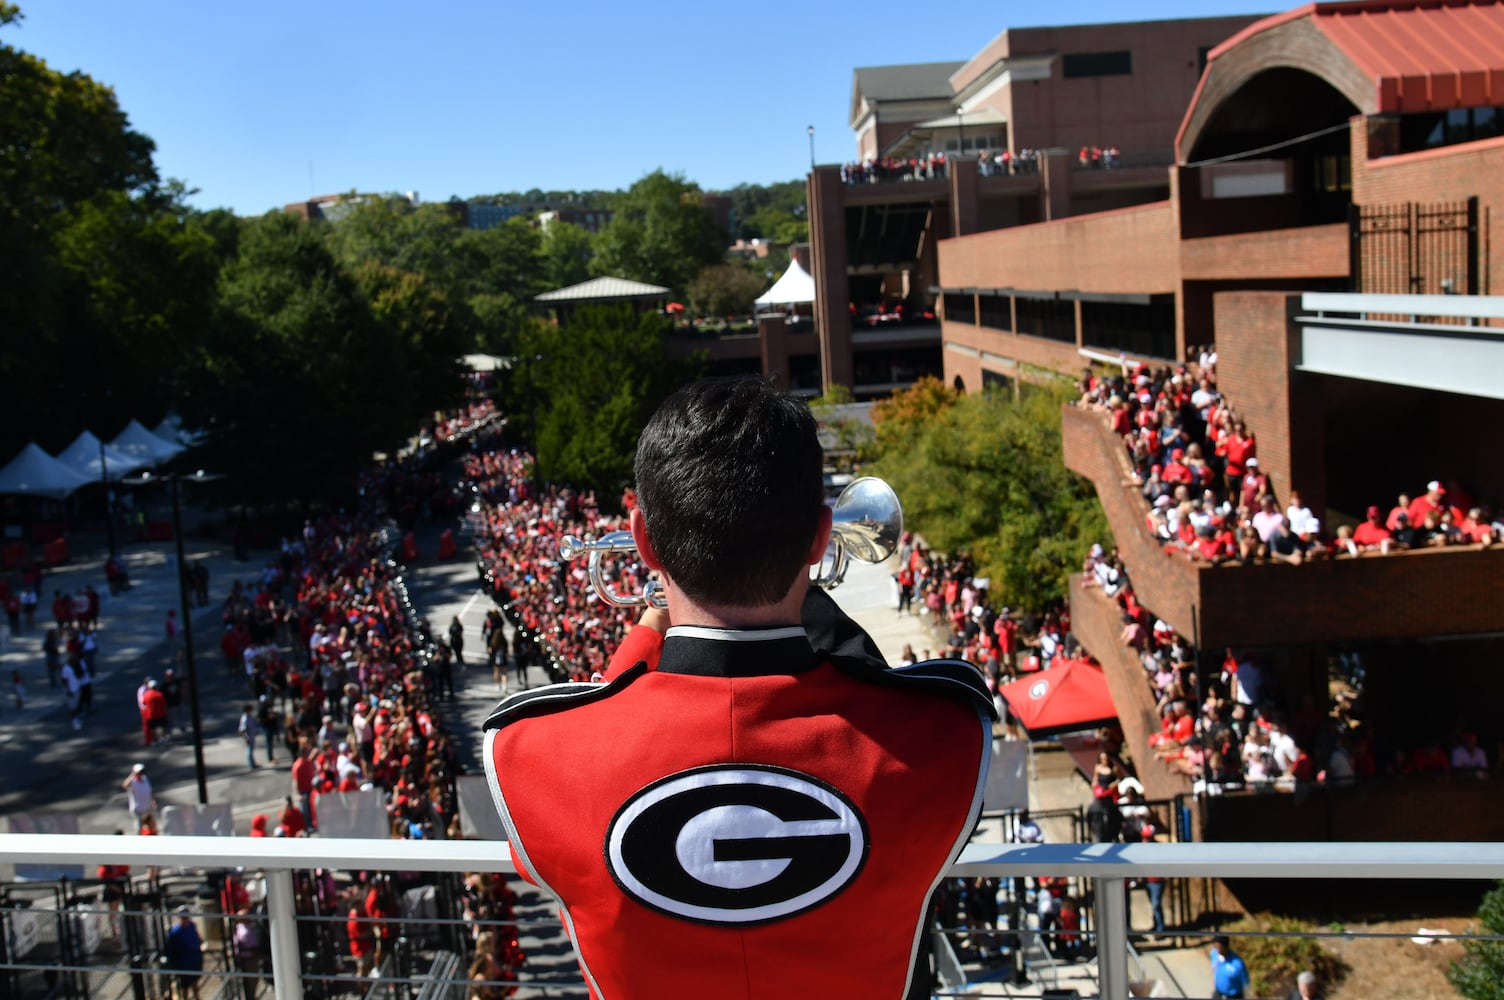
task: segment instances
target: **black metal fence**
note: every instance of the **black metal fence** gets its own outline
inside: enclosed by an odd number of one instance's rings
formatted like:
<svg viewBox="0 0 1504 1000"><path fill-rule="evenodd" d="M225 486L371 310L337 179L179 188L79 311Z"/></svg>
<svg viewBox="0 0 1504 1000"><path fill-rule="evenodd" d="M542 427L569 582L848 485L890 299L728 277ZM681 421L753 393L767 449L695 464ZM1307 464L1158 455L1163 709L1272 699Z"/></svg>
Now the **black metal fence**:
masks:
<svg viewBox="0 0 1504 1000"><path fill-rule="evenodd" d="M1488 214L1475 195L1463 201L1423 204L1414 202L1384 205L1351 205L1349 214L1351 291L1372 294L1488 294Z"/></svg>

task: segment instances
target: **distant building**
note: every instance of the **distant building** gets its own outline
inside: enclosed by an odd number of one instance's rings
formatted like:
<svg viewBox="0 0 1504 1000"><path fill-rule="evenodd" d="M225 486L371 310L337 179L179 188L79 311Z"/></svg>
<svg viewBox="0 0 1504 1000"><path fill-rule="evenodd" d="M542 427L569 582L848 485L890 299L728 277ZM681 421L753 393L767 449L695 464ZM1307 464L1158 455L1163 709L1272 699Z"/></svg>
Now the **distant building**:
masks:
<svg viewBox="0 0 1504 1000"><path fill-rule="evenodd" d="M414 205L419 203L418 193L412 191L397 195L351 192L318 196L303 202L287 203L284 207L284 212L299 216L305 219L337 222L352 209L367 202L380 200L391 197L399 197Z"/></svg>
<svg viewBox="0 0 1504 1000"><path fill-rule="evenodd" d="M536 225L546 231L554 221L576 225L592 233L599 233L611 220L614 213L608 209L555 208L539 212L536 218Z"/></svg>

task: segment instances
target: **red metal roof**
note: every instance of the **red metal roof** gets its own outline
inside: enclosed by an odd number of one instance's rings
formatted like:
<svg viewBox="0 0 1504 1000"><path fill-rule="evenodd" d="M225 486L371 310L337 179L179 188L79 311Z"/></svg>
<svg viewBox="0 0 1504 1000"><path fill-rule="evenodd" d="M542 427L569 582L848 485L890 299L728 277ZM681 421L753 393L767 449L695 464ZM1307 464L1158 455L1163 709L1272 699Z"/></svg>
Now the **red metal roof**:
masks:
<svg viewBox="0 0 1504 1000"><path fill-rule="evenodd" d="M1318 3L1309 8L1314 24L1377 85L1380 112L1411 112L1504 104L1504 3L1457 0L1418 0L1406 3L1366 0L1354 3Z"/></svg>

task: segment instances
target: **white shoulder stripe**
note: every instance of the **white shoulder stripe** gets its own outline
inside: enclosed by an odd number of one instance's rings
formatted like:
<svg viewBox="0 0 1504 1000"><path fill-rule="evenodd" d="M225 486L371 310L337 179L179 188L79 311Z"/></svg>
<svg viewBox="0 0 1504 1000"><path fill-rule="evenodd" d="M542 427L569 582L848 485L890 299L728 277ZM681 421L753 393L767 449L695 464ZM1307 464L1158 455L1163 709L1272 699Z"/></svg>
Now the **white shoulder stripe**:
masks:
<svg viewBox="0 0 1504 1000"><path fill-rule="evenodd" d="M803 626L792 626L762 629L727 629L687 625L685 626L671 626L665 634L665 638L678 636L712 640L742 642L761 642L775 639L800 638L808 637Z"/></svg>

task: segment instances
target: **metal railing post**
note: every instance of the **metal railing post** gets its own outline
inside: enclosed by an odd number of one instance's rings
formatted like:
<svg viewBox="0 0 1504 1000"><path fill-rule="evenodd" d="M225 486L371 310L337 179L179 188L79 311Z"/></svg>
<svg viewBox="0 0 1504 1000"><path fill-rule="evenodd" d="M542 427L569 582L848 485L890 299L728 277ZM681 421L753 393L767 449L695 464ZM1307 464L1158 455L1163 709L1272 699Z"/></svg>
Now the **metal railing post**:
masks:
<svg viewBox="0 0 1504 1000"><path fill-rule="evenodd" d="M266 897L270 928L272 965L275 1000L303 1000L303 986L301 978L301 958L296 924L295 893L292 872L287 869L268 869L266 873Z"/></svg>
<svg viewBox="0 0 1504 1000"><path fill-rule="evenodd" d="M1129 995L1129 980L1127 938L1129 927L1125 878L1098 878L1094 880L1096 931L1096 947L1099 982L1099 996L1104 1000L1125 1000Z"/></svg>

